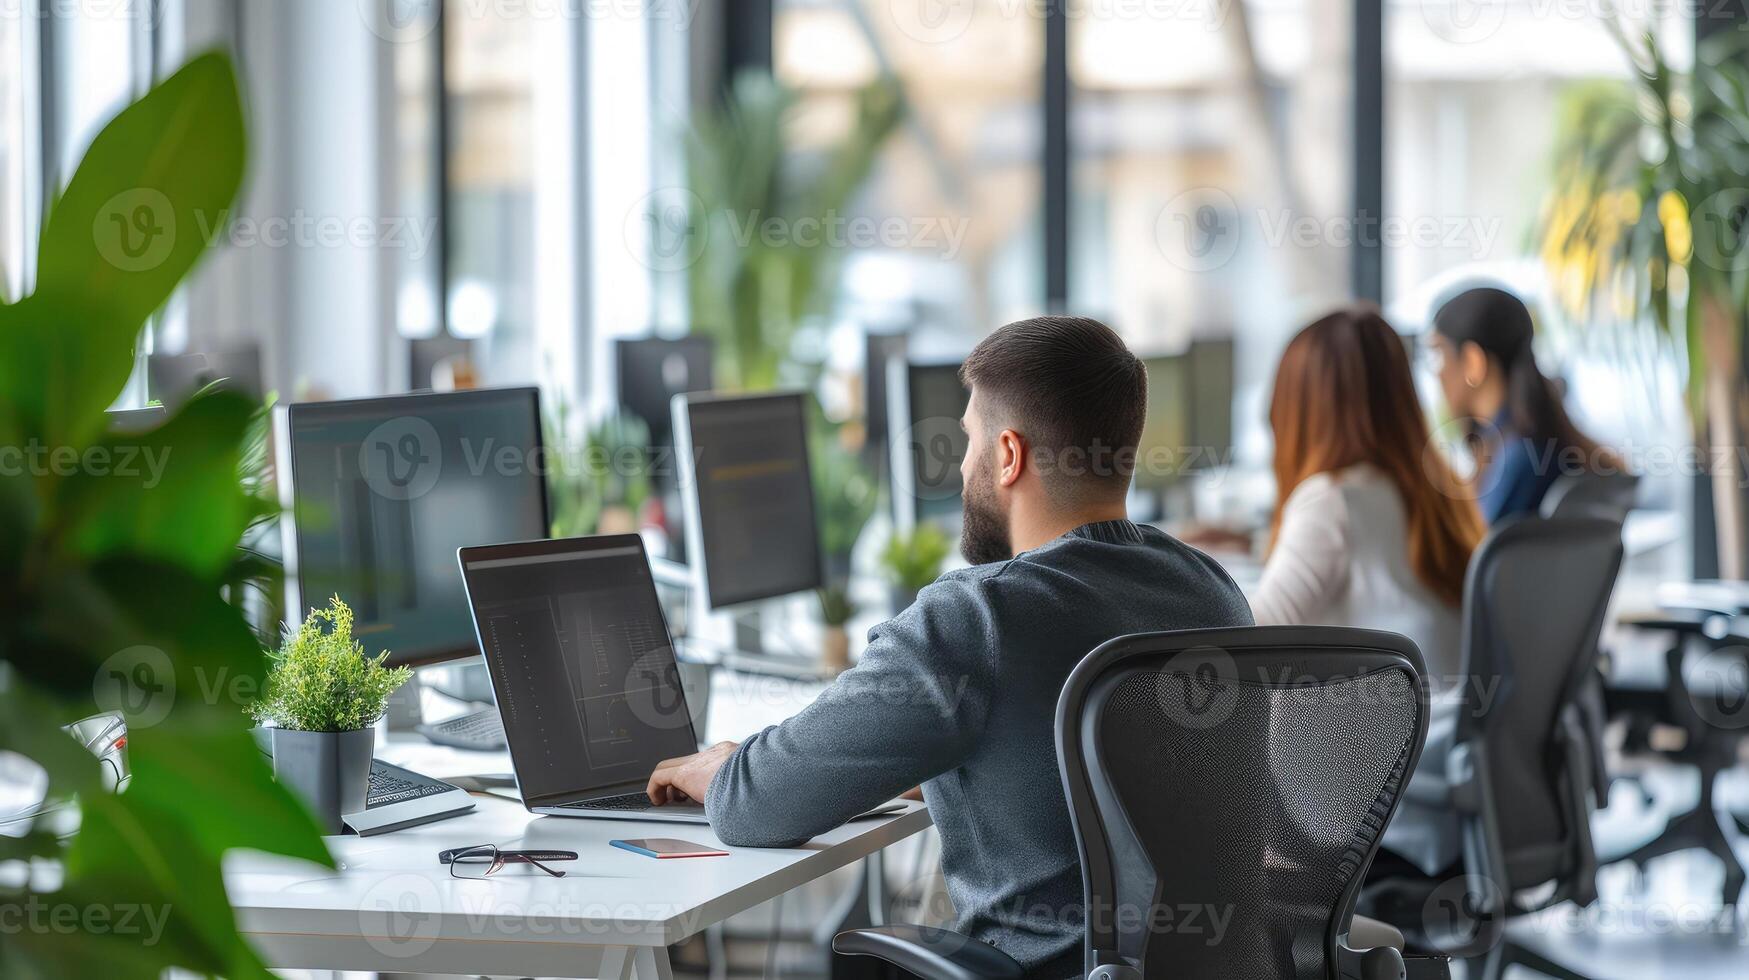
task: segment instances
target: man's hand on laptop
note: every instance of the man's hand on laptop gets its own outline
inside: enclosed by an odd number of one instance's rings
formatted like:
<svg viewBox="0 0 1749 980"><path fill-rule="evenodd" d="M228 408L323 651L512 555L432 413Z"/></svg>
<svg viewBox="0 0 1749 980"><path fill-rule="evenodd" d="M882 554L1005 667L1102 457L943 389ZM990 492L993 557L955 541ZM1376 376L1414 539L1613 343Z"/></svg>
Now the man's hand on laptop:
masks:
<svg viewBox="0 0 1749 980"><path fill-rule="evenodd" d="M738 746L736 742L722 741L699 753L667 760L658 764L648 784L647 793L655 805L693 801L702 804L714 777Z"/></svg>

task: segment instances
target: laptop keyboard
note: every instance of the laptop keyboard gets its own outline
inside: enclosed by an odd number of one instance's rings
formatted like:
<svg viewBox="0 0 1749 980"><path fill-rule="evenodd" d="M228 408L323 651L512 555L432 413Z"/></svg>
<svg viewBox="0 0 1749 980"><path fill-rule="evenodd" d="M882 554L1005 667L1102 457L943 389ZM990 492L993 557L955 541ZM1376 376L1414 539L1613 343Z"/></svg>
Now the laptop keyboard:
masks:
<svg viewBox="0 0 1749 980"><path fill-rule="evenodd" d="M625 795L561 804L561 808L589 810L641 811L654 808L648 796L643 793L630 793Z"/></svg>

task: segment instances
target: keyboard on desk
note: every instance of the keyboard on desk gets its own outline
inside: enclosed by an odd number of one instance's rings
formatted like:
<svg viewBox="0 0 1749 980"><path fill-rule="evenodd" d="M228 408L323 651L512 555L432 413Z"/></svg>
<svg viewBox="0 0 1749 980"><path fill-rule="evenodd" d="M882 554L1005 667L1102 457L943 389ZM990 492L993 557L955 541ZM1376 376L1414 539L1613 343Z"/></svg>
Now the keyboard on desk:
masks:
<svg viewBox="0 0 1749 980"><path fill-rule="evenodd" d="M639 811L649 810L655 806L645 793L629 793L618 796L561 804L564 809L592 810Z"/></svg>
<svg viewBox="0 0 1749 980"><path fill-rule="evenodd" d="M369 775L369 787L366 806L367 810L443 794L455 790L448 784L427 778L374 759Z"/></svg>
<svg viewBox="0 0 1749 980"><path fill-rule="evenodd" d="M496 708L488 708L441 722L418 725L416 730L434 744L474 751L496 751L508 747L501 716Z"/></svg>

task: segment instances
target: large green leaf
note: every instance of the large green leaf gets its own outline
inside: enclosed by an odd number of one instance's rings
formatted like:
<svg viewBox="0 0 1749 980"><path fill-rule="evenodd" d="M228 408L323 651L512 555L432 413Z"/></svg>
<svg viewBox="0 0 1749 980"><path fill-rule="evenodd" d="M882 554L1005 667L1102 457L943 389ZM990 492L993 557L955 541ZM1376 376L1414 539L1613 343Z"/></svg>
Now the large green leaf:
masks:
<svg viewBox="0 0 1749 980"><path fill-rule="evenodd" d="M172 819L130 790L119 795L89 798L84 802L85 821L67 857L68 885L47 900L155 910L165 915L162 932L154 942L148 937L115 937L133 948L146 970L128 970L124 976L156 976L164 967L179 966L206 974L235 978L268 976L237 932L223 884L218 855L204 838L180 820ZM55 958L69 955L63 945L46 951Z"/></svg>
<svg viewBox="0 0 1749 980"><path fill-rule="evenodd" d="M97 135L73 178L46 218L38 257L37 292L14 306L7 329L0 331L0 385L13 412L26 417L23 428L53 445L84 446L102 427L102 414L133 368L133 342L150 314L162 306L206 249L209 229L221 227L241 184L245 152L242 111L234 74L226 57L214 54L197 58L116 117Z"/></svg>
<svg viewBox="0 0 1749 980"><path fill-rule="evenodd" d="M85 704L84 715L99 708L127 711L134 725L156 722L172 714L192 722L202 717L231 728L242 721L242 700L255 694L266 664L252 632L238 611L223 601L214 578L193 575L180 566L123 555L110 556L44 580L31 616L14 626L27 640L10 659L20 674L41 689Z"/></svg>
<svg viewBox="0 0 1749 980"><path fill-rule="evenodd" d="M138 732L129 743L134 778L126 794L132 807L155 820L175 821L197 837L210 852L246 848L302 859L330 868L336 867L303 803L272 778L271 768L247 731L188 730L173 724Z"/></svg>
<svg viewBox="0 0 1749 980"><path fill-rule="evenodd" d="M174 562L202 574L215 574L233 560L237 543L257 508L237 482L237 466L253 407L249 401L226 391L191 400L174 418L156 430L136 436L111 435L80 453L85 462L63 483L50 520L80 554L95 556L119 552Z"/></svg>

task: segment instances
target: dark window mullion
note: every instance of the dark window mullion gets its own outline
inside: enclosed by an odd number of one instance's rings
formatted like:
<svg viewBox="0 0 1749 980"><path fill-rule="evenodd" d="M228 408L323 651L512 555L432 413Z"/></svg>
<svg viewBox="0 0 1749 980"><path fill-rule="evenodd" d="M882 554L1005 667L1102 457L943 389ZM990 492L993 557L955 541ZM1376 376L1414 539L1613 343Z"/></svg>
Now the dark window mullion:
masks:
<svg viewBox="0 0 1749 980"><path fill-rule="evenodd" d="M1069 243L1070 163L1069 120L1070 92L1068 73L1068 23L1067 0L1046 0L1044 74L1042 97L1043 125L1042 168L1045 305L1051 311L1065 309L1069 301Z"/></svg>
<svg viewBox="0 0 1749 980"><path fill-rule="evenodd" d="M1356 298L1382 304L1384 297L1384 255L1378 232L1384 217L1384 101L1383 0L1354 0L1353 85L1353 196L1352 207L1357 230L1351 250L1351 289Z"/></svg>

